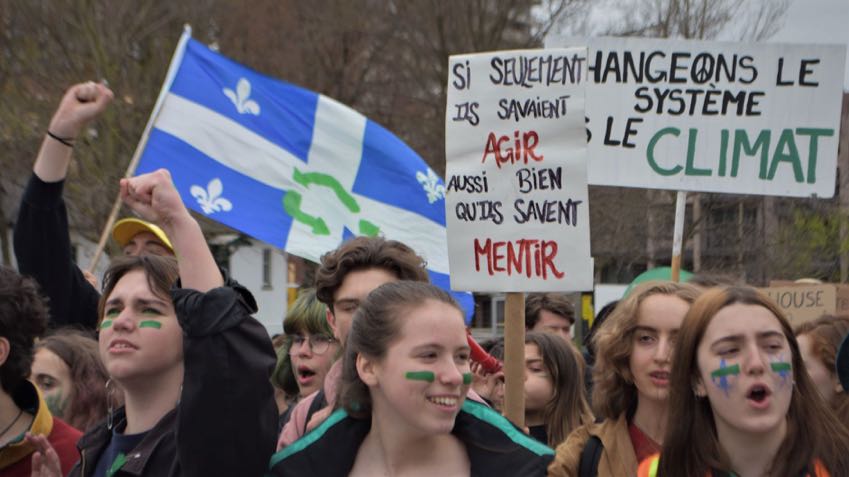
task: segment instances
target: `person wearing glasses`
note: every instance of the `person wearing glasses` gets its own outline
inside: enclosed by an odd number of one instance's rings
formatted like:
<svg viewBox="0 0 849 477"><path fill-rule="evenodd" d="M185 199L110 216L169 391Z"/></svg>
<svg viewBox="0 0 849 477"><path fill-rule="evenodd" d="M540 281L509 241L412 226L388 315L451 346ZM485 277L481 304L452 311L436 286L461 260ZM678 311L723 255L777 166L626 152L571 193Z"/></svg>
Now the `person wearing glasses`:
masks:
<svg viewBox="0 0 849 477"><path fill-rule="evenodd" d="M356 237L347 241L321 258L321 264L316 272L316 295L318 300L327 306L326 320L341 348L344 348L353 319L354 313L370 292L385 283L406 280L429 282L424 259L403 243L378 237ZM278 449L288 446L315 427L327 417L335 406L341 382L342 366L341 360L336 360L325 377L324 384L319 391L303 398L291 411L291 416L282 429L277 445Z"/></svg>
<svg viewBox="0 0 849 477"><path fill-rule="evenodd" d="M283 326L286 337L286 341L279 351L277 364L271 382L285 393L287 408L283 409L280 418L280 429L287 422L294 406L300 399L321 389L329 369L338 356L340 348L326 319L326 306L317 300L314 287L300 290L299 295L288 311Z"/></svg>
<svg viewBox="0 0 849 477"><path fill-rule="evenodd" d="M525 434L497 412L483 404L466 398L471 386L470 350L462 309L448 292L428 283L409 281L395 281L381 286L371 292L359 306L351 323L344 353L341 385L336 410L310 433L273 456L267 477L332 476L520 476L524 477L545 476L547 466L553 457L553 450ZM552 341L569 348L561 339L551 337Z"/></svg>

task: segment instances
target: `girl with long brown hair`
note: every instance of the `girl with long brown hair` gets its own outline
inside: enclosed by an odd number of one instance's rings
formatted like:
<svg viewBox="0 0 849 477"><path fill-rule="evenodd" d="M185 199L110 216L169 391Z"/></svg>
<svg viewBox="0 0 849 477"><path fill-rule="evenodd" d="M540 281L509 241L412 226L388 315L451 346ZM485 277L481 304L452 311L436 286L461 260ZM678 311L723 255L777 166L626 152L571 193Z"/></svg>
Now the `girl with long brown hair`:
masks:
<svg viewBox="0 0 849 477"><path fill-rule="evenodd" d="M85 431L105 417L109 405L120 406L123 402L123 394L119 389L112 393L110 404L106 386L109 376L100 358L97 340L84 332L71 329L59 329L37 342L35 346L36 353L33 363L30 379L39 387L52 414L62 419L75 428Z"/></svg>
<svg viewBox="0 0 849 477"><path fill-rule="evenodd" d="M573 431L557 449L555 460L549 468L549 476L577 476L581 468L590 468L590 474L595 475L632 477L636 471L639 460L657 451L664 440L669 379L672 362L672 346L679 328L690 305L700 293L700 288L684 283L656 281L641 284L619 303L597 332L595 339L596 361L593 370L594 387L592 404L596 417L603 418L601 422L587 424Z"/></svg>
<svg viewBox="0 0 849 477"><path fill-rule="evenodd" d="M638 475L681 476L735 475L740 477L757 476L849 476L849 433L840 425L819 394L805 371L798 344L789 323L779 308L766 296L750 287L730 287L707 291L693 304L682 325L675 348L676 365L672 372L668 426L662 454L643 461Z"/></svg>
<svg viewBox="0 0 849 477"><path fill-rule="evenodd" d="M842 315L836 316L826 315L798 326L795 331L801 354L809 375L820 394L830 406L844 425L849 426L849 397L839 382L835 366L837 351L842 341L849 333L849 315Z"/></svg>
<svg viewBox="0 0 849 477"><path fill-rule="evenodd" d="M462 310L453 298L442 289L423 282L399 281L384 284L372 291L360 305L353 318L343 361L342 390L336 410L316 428L272 457L269 474L277 477L341 475L360 476L389 475L427 475L476 476L481 475L544 476L553 453L551 449L529 437L492 409L466 398L471 383L470 352Z"/></svg>
<svg viewBox="0 0 849 477"><path fill-rule="evenodd" d="M584 365L578 352L558 335L547 333L528 332L525 339L525 423L529 428L531 436L550 446L554 447L563 442L572 430L582 425L592 423L593 417L584 393L583 370Z"/></svg>

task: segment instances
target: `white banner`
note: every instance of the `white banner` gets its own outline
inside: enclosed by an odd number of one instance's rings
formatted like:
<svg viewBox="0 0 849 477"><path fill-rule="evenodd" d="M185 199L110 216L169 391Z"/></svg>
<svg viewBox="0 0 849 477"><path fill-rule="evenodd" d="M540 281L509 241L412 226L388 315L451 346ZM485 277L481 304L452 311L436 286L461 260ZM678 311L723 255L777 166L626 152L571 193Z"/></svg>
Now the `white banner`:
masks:
<svg viewBox="0 0 849 477"><path fill-rule="evenodd" d="M506 51L450 57L446 121L446 206L451 288L475 291L579 291L592 289L593 261L590 255L590 235L586 173L586 141L584 91L587 71L586 50L582 48Z"/></svg>
<svg viewBox="0 0 849 477"><path fill-rule="evenodd" d="M834 195L845 55L845 46L758 44L624 38L602 38L589 40L587 103L589 135L589 184L694 191L805 197L813 195L826 198Z"/></svg>

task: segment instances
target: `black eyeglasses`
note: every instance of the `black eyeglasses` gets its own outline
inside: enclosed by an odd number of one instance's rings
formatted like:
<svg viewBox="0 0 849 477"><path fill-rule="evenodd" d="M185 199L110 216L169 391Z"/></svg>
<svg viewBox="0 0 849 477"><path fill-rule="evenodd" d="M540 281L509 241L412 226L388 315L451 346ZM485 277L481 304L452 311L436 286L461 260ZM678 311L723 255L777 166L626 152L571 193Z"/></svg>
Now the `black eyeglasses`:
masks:
<svg viewBox="0 0 849 477"><path fill-rule="evenodd" d="M306 340L309 344L309 349L315 354L320 355L325 353L329 349L330 345L336 341L335 338L324 335L313 335L308 338L299 334L295 334L291 336L291 344L289 350L289 354L296 354Z"/></svg>

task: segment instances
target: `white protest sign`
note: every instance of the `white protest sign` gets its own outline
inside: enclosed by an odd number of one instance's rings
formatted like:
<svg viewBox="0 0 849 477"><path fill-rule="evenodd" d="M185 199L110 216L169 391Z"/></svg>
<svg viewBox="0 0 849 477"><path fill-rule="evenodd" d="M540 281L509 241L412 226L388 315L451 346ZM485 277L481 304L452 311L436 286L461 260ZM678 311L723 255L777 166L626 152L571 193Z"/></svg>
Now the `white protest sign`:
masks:
<svg viewBox="0 0 849 477"><path fill-rule="evenodd" d="M584 83L586 79L586 50L582 48L506 51L450 57L446 125L446 211L451 287L459 290L516 292L525 291L576 291L592 289L593 261L590 255L590 234L586 177L586 131L584 123Z"/></svg>
<svg viewBox="0 0 849 477"><path fill-rule="evenodd" d="M830 197L834 195L845 50L844 46L757 44L624 38L598 38L589 41L587 97L588 128L590 132L588 180L590 184L710 192L807 197Z"/></svg>

